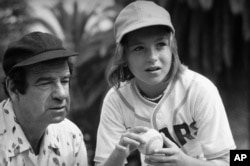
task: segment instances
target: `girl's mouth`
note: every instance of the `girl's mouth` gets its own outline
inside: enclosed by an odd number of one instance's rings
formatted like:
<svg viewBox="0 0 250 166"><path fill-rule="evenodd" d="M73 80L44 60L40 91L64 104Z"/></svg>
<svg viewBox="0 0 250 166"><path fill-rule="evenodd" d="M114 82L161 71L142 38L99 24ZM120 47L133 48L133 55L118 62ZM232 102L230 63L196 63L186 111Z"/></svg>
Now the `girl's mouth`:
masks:
<svg viewBox="0 0 250 166"><path fill-rule="evenodd" d="M149 68L148 68L144 71L148 72L152 72L160 70L160 67L151 67Z"/></svg>

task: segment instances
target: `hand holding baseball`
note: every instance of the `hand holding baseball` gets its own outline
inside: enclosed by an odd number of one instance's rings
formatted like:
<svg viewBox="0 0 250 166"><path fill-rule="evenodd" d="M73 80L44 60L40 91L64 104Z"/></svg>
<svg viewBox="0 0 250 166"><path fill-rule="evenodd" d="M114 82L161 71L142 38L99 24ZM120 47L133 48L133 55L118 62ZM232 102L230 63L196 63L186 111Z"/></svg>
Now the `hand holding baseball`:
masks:
<svg viewBox="0 0 250 166"><path fill-rule="evenodd" d="M141 138L140 134L145 132L149 129L146 127L142 126L138 126L133 128L128 129L126 133L122 134L122 136L121 137L118 145L123 147L127 149L127 151L126 149L128 155L134 150L138 148L138 146L145 143L143 139Z"/></svg>
<svg viewBox="0 0 250 166"><path fill-rule="evenodd" d="M145 156L145 162L150 165L158 165L158 166L162 165L166 165L166 164L178 166L187 165L188 160L189 160L187 155L173 142L162 133L161 133L164 143L165 144L167 148L160 148L154 151L154 154L148 155Z"/></svg>
<svg viewBox="0 0 250 166"><path fill-rule="evenodd" d="M156 149L159 149L163 147L163 139L161 135L157 130L153 129L149 129L145 132L140 134L140 136L145 143L144 144L140 144L140 147L139 145L138 150L142 153L146 155L151 154L153 154Z"/></svg>

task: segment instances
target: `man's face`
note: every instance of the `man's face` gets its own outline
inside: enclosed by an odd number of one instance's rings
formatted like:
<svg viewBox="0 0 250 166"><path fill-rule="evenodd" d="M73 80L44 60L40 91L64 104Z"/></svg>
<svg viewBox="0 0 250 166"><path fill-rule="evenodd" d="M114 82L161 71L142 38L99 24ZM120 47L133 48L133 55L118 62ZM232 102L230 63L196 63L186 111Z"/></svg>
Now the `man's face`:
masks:
<svg viewBox="0 0 250 166"><path fill-rule="evenodd" d="M71 75L67 61L61 61L60 62L47 65L43 64L34 65L28 68L27 77L27 81L28 87L25 94L18 93L15 102L15 106L17 117L19 122L28 123L36 123L42 125L47 125L51 123L56 123L62 121L66 116L69 109L70 104L69 85Z"/></svg>

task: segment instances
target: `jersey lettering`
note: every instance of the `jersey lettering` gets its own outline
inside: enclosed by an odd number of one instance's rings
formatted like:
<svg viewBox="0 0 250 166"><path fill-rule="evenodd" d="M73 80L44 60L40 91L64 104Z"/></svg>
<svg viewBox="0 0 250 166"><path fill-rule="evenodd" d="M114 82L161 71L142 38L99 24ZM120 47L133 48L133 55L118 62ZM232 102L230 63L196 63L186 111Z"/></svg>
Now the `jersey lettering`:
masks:
<svg viewBox="0 0 250 166"><path fill-rule="evenodd" d="M192 135L192 132L195 136L197 133L197 128L195 126L195 122L191 123L189 127L186 123L175 125L173 126L175 134L178 139L178 141L179 141L181 145L183 145L187 143L187 140L191 140L196 138ZM179 146L175 140L173 138L169 132L168 128L164 128L159 131L162 132L163 132L167 138L168 138L177 145ZM191 129L193 131L194 129L194 134L192 131L191 133Z"/></svg>
<svg viewBox="0 0 250 166"><path fill-rule="evenodd" d="M186 138L190 140L194 139L194 138L191 134L189 127L186 123L185 123L178 125L174 125L174 130L176 135L178 139L181 144L182 145L183 145L187 142L185 138Z"/></svg>
<svg viewBox="0 0 250 166"><path fill-rule="evenodd" d="M164 128L160 130L161 133L162 131L167 138L168 138L178 146L179 146L175 141L170 134L168 130L168 128ZM165 145L165 143L163 147L167 147Z"/></svg>

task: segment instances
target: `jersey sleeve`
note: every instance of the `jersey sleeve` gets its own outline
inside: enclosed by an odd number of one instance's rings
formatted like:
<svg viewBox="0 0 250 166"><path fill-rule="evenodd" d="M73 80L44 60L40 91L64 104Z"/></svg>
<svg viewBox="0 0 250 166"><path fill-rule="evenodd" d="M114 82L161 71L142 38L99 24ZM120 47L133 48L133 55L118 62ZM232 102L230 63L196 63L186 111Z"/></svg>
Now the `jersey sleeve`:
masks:
<svg viewBox="0 0 250 166"><path fill-rule="evenodd" d="M235 148L235 144L233 138L229 124L226 112L221 98L219 93L217 89L213 84L213 83L209 81L205 81L198 89L196 97L194 113L194 117L196 121L198 129L197 136L202 148L205 158L210 159L216 158L222 156L227 153L229 153L229 150Z"/></svg>
<svg viewBox="0 0 250 166"><path fill-rule="evenodd" d="M121 136L126 130L125 124L122 115L121 109L121 105L119 99L119 97L114 89L111 89L107 94L105 98L104 99L101 114L100 121L97 134L97 140L95 156L94 161L97 162L103 162L107 159L114 149L116 144L119 142Z"/></svg>

